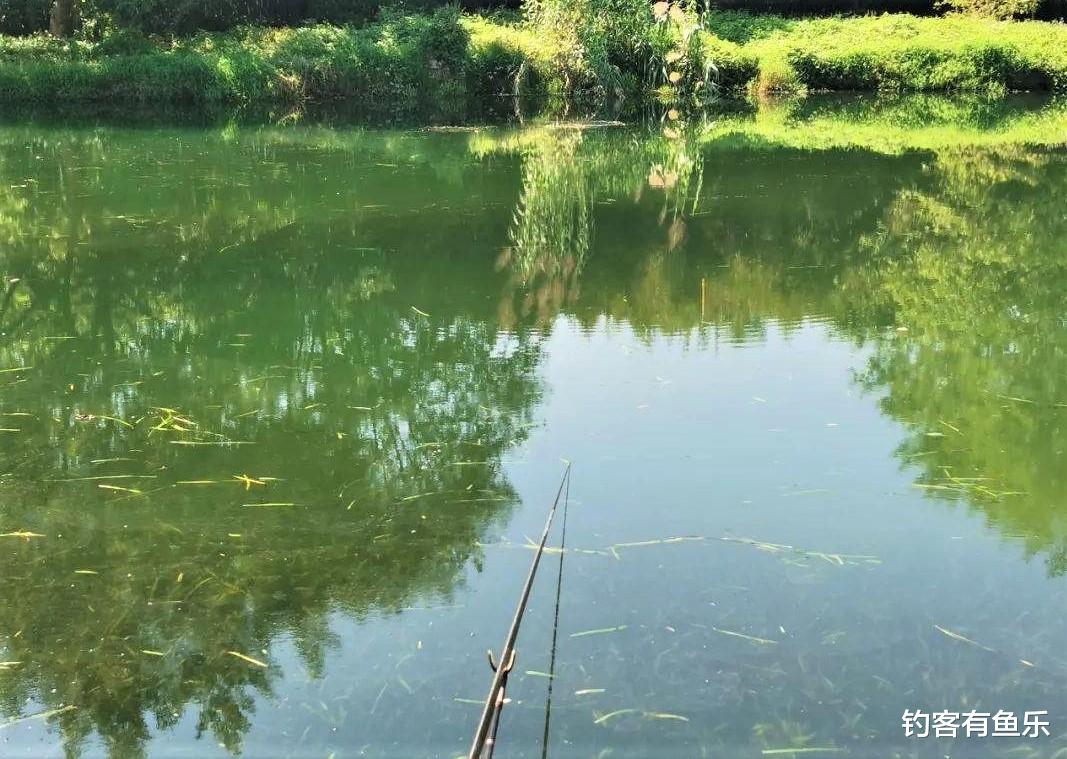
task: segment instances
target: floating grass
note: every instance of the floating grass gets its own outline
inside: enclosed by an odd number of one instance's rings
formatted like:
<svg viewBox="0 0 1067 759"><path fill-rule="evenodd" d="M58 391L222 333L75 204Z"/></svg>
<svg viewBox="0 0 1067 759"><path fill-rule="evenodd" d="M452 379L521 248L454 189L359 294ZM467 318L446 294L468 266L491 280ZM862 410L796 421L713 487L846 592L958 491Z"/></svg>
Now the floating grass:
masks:
<svg viewBox="0 0 1067 759"><path fill-rule="evenodd" d="M995 649L988 647L962 635L936 624L932 626L940 632L951 639L970 645L991 653L996 653Z"/></svg>
<svg viewBox="0 0 1067 759"><path fill-rule="evenodd" d="M779 641L749 635L735 631L723 629L716 627L710 628L718 633L728 636L746 640L761 645L777 645Z"/></svg>
<svg viewBox="0 0 1067 759"><path fill-rule="evenodd" d="M97 487L102 489L127 493L133 495L144 495L143 491L136 489L107 484L98 484Z"/></svg>
<svg viewBox="0 0 1067 759"><path fill-rule="evenodd" d="M594 715L594 724L599 725L605 724L610 721L618 717L630 714L640 713L640 710L635 708L623 708L598 716Z"/></svg>
<svg viewBox="0 0 1067 759"><path fill-rule="evenodd" d="M157 479L157 475L114 474L116 475L103 475L74 478L70 478L51 480L46 481L59 482L83 482L96 481L119 480L142 479Z"/></svg>
<svg viewBox="0 0 1067 759"><path fill-rule="evenodd" d="M683 715L665 712L644 712L642 716L647 719L686 722L690 722L689 718Z"/></svg>
<svg viewBox="0 0 1067 759"><path fill-rule="evenodd" d="M186 446L215 446L219 447L232 446L255 445L254 441L197 441L175 440L170 440L169 443L173 445Z"/></svg>
<svg viewBox="0 0 1067 759"><path fill-rule="evenodd" d="M612 544L608 549L616 551L620 549L676 544L690 542L700 542L708 539L703 536L681 536L668 538L619 543Z"/></svg>
<svg viewBox="0 0 1067 759"><path fill-rule="evenodd" d="M723 541L742 545L746 545L771 554L790 554L801 557L818 559L836 566L863 564L877 565L881 563L880 559L872 555L860 554L850 554L813 550L802 549L789 545L772 543L745 538L725 536L718 539Z"/></svg>
<svg viewBox="0 0 1067 759"><path fill-rule="evenodd" d="M620 626L602 628L587 630L570 634L570 638L578 638L596 635L606 634L623 631L623 630L627 629L627 625L618 625Z"/></svg>
<svg viewBox="0 0 1067 759"><path fill-rule="evenodd" d="M245 474L240 475L233 475L233 479L245 486L245 491L250 490L253 485L260 486L266 486L267 484L265 481L253 478Z"/></svg>
<svg viewBox="0 0 1067 759"><path fill-rule="evenodd" d="M605 724L619 717L630 715L636 715L643 719L652 720L672 721L686 723L690 722L689 718L683 715L659 711L650 711L637 708L623 708L601 715L594 714L594 724L599 725Z"/></svg>
<svg viewBox="0 0 1067 759"><path fill-rule="evenodd" d="M91 421L102 420L115 422L132 429L134 425L120 418L106 415L96 414L89 414L81 421Z"/></svg>
<svg viewBox="0 0 1067 759"><path fill-rule="evenodd" d="M228 655L234 657L252 665L262 668L267 668L268 666L266 663L248 655L235 651L230 650L225 652Z"/></svg>

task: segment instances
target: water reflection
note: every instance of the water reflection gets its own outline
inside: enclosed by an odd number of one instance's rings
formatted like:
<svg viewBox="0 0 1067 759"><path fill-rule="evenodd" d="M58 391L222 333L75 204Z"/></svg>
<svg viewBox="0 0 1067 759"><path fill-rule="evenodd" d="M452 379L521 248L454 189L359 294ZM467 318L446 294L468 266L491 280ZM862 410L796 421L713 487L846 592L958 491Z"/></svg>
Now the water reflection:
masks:
<svg viewBox="0 0 1067 759"><path fill-rule="evenodd" d="M143 752L151 732L173 727L187 703L199 705L197 728L236 752L252 720L253 690L270 695L275 672L227 653L237 651L270 666L270 643L284 633L292 640L309 671L320 675L331 638L326 617L338 608L358 618L397 611L419 599L448 598L488 524L507 515L515 496L499 465L500 454L526 436L537 397L538 336L527 329L501 334L474 297L461 308L448 308L448 287L469 288L462 265L431 255L420 229L405 230L406 213L367 208L350 220L317 213L310 193L297 202L284 194L290 178L270 183L279 166L231 167L247 180L226 178L226 145L191 149L185 139L154 139L151 157L141 154L138 136L88 137L75 133L5 144L5 183L34 178L21 197L6 197L2 365L3 375L3 525L42 537L5 538L2 609L4 676L0 681L5 715L77 706L54 717L71 752L95 731L117 757ZM174 170L172 178L139 175L147 162ZM386 255L381 243L406 247L404 257Z"/></svg>
<svg viewBox="0 0 1067 759"><path fill-rule="evenodd" d="M707 127L635 141L603 133L525 132L523 199L551 197L555 211L528 202L519 208L502 261L511 267L523 298L521 311L545 323L561 310L573 311L590 327L604 315L641 329L752 339L773 322L787 331L810 317L826 318L843 336L874 348L874 357L858 382L882 397L883 411L913 431L898 453L905 466L922 468L916 483L937 499L966 500L1008 536L1023 538L1030 552L1044 555L1051 574L1063 573L1067 554L1059 502L1066 491L1060 410L1067 407L1057 345L1063 342L1063 293L1067 271L1057 244L1064 234L1063 194L1067 186L1067 164L1061 151L1012 145L949 148L888 157L877 152L864 155L858 172L856 154L778 149L753 156L737 149L700 149ZM991 129L989 110L970 108L965 113ZM510 289L501 310L512 312Z"/></svg>
<svg viewBox="0 0 1067 759"><path fill-rule="evenodd" d="M501 460L526 441L543 399L544 341L568 319L588 334L623 325L649 346L668 334L695 348L795 336L815 321L871 357L856 380L907 433L897 457L936 504L963 502L1058 575L1067 569L1061 413L1067 413L1062 317L1065 157L1061 151L1003 146L862 152L775 143L782 114L756 119L746 140L721 124L671 124L655 131L548 128L449 134L303 130L76 130L12 127L0 134L1 364L0 529L19 534L0 538L0 708L9 720L49 711L71 755L97 735L114 757L143 754L192 707L197 731L238 752L263 696L285 697L274 655L280 639L291 641L312 678L325 677L334 611L368 625L416 604L448 603L483 558L484 536L508 519L517 497ZM756 698L725 676L713 701L766 746L794 743L804 729L778 690Z"/></svg>
<svg viewBox="0 0 1067 759"><path fill-rule="evenodd" d="M964 500L1006 535L1022 539L1029 553L1042 555L1051 575L1067 570L1067 546L1062 502L1067 484L1064 474L1064 322L1063 293L1067 280L1067 267L1060 250L1067 223L1057 207L1065 201L1067 162L1061 152L1003 149L942 151L924 169L923 175L897 196L879 228L864 242L879 265L876 292L906 333L881 338L862 383L885 393L881 408L912 431L898 452L903 462L920 470L917 483L939 499Z"/></svg>

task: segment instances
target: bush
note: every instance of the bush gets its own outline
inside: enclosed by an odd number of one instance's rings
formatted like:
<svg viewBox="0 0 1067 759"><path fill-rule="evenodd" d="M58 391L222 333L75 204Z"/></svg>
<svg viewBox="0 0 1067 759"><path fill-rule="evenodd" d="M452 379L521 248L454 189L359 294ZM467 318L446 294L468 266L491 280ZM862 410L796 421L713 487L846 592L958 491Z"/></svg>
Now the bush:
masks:
<svg viewBox="0 0 1067 759"><path fill-rule="evenodd" d="M923 16L939 15L946 9L973 10L965 5L943 5L941 0L713 0L705 0L707 6L719 10L732 10L753 13L770 13L789 16L828 16L838 14L907 13ZM1035 15L1042 19L1061 19L1067 16L1067 0L1027 0L1019 10L1012 10L1006 15L1021 16ZM961 4L982 5L993 3L1004 5L996 0L960 0Z"/></svg>
<svg viewBox="0 0 1067 759"><path fill-rule="evenodd" d="M1019 89L1061 89L1067 86L1067 26L1042 22L1005 22L957 15L941 18L920 18L904 15L796 20L775 16L753 16L732 12L709 13L707 24L710 32L741 45L743 51L759 60L760 88L773 89L793 76L797 85L816 90L983 91L1000 92Z"/></svg>
<svg viewBox="0 0 1067 759"><path fill-rule="evenodd" d="M82 14L91 33L110 25L156 34L189 35L199 31L220 31L243 25L294 26L319 23L362 24L377 17L384 0L82 0ZM1034 15L1044 19L1067 18L1067 0L713 0L693 0L695 9L713 7L718 10L734 10L790 16L824 16L841 13L858 14L907 12L918 15L936 15L948 8L993 17ZM627 40L641 40L646 29L644 23L650 1L638 0L530 0L525 3L532 15L546 18L546 10L567 28L579 24L586 44L602 40L605 60L617 63L636 51ZM51 0L0 0L0 34L27 35L47 30ZM522 0L460 0L460 6L469 11L503 7L518 8ZM403 0L410 11L429 11L447 4L447 0Z"/></svg>
<svg viewBox="0 0 1067 759"><path fill-rule="evenodd" d="M708 88L707 69L723 91L799 92L805 90L864 90L1000 92L1013 89L1067 89L1067 26L1042 22L1007 22L954 15L936 19L896 15L856 18L796 19L725 12L706 13L704 27L692 33L694 14L686 13L675 28L650 16L638 36L628 41L621 31L626 20L595 19L583 26L551 28L482 17L462 17L454 6L427 15L385 10L378 21L363 26L245 27L225 33L203 33L187 38L161 39L126 29L106 32L100 41L0 36L0 102L230 103L291 106L308 101L344 100L375 115L411 115L429 107L439 114L464 114L474 98L520 89L575 100L598 96L601 103L654 90L678 103L698 101Z"/></svg>
<svg viewBox="0 0 1067 759"><path fill-rule="evenodd" d="M46 30L48 26L51 0L0 0L0 34L27 35Z"/></svg>
<svg viewBox="0 0 1067 759"><path fill-rule="evenodd" d="M527 16L538 32L554 36L568 52L568 66L609 91L620 88L624 73L642 72L649 67L656 52L671 45L660 26L653 23L651 4L646 0L526 0Z"/></svg>
<svg viewBox="0 0 1067 759"><path fill-rule="evenodd" d="M137 29L148 33L188 35L200 31L222 31L241 24L262 24L274 26L294 26L321 22L338 23L364 22L376 16L380 3L376 0L94 0L94 13L105 16L116 26Z"/></svg>
<svg viewBox="0 0 1067 759"><path fill-rule="evenodd" d="M714 77L721 91L728 93L734 93L742 89L757 76L759 69L759 62L756 56L745 50L738 44L704 33L702 41L703 53L712 64Z"/></svg>
<svg viewBox="0 0 1067 759"><path fill-rule="evenodd" d="M107 33L96 47L95 52L101 56L128 56L145 54L154 51L153 42L143 34L135 30L122 29Z"/></svg>
<svg viewBox="0 0 1067 759"><path fill-rule="evenodd" d="M8 56L0 46L0 101L73 101L295 104L343 99L376 115L402 115L429 108L440 114L457 113L467 106L465 66L468 58L468 34L457 9L450 6L428 15L406 15L390 10L380 21L362 28L322 25L293 28L247 28L231 33L203 33L186 40L163 43L128 30L109 34L102 42L65 44L41 38L28 42L17 56Z"/></svg>
<svg viewBox="0 0 1067 759"><path fill-rule="evenodd" d="M1039 0L941 0L938 5L960 12L982 17L1005 19L1034 16L1039 5Z"/></svg>
<svg viewBox="0 0 1067 759"><path fill-rule="evenodd" d="M82 0L82 16L88 28L95 31L108 27L137 30L148 34L190 35L200 31L224 31L239 25L298 26L320 23L361 24L376 18L382 6L390 2L381 0ZM26 35L47 31L52 0L0 0L0 34ZM518 4L519 0L463 0L460 5L469 11ZM404 0L408 11L430 11L450 4L448 0Z"/></svg>

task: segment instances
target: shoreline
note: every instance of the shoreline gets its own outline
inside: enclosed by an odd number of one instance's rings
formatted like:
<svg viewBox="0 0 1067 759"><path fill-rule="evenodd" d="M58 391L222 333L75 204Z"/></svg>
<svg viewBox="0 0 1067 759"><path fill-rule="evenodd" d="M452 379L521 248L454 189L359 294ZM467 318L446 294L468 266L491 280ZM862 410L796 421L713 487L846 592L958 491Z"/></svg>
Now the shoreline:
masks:
<svg viewBox="0 0 1067 759"><path fill-rule="evenodd" d="M662 113L645 112L623 121L606 121L599 117L573 114L562 121L550 114L447 122L425 117L404 121L374 121L344 110L308 110L298 114L218 107L210 109L140 109L67 107L7 110L0 118L0 130L36 133L43 128L58 134L86 128L137 130L214 131L225 141L244 137L334 143L361 139L361 135L435 133L448 140L467 140L479 145L511 144L520 147L544 134L564 130L580 135L580 139L596 139L599 132L623 129L661 143L667 150L704 148L722 151L739 149L856 150L888 155L919 151L965 150L1019 146L1052 150L1067 148L1067 100L1049 95L1016 94L993 98L974 95L902 94L817 94L802 98L768 98L745 101L723 101L695 118L683 119L664 128Z"/></svg>
<svg viewBox="0 0 1067 759"><path fill-rule="evenodd" d="M521 97L550 113L622 103L623 110L672 97L622 60L612 62L618 81L609 87L602 73L572 62L564 40L532 29L512 17L463 15L447 10L431 14L398 16L362 27L317 26L274 28L251 27L166 41L123 32L100 42L64 42L44 37L0 37L0 105L88 105L249 106L281 108L344 103L374 116L408 116L431 109L449 118L479 110L490 111L509 95ZM816 92L925 92L1003 94L1016 91L1067 92L1067 24L1041 21L996 21L959 16L921 18L900 13L858 17L796 18L722 11L705 14L699 34L699 56L712 65L719 98L781 93L800 96Z"/></svg>

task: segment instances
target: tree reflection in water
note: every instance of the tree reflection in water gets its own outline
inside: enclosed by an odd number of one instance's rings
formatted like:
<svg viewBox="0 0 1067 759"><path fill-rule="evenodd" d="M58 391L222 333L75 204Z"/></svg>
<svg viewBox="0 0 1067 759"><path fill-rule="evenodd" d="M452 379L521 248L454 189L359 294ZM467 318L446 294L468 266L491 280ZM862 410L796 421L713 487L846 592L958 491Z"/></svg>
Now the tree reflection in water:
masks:
<svg viewBox="0 0 1067 759"><path fill-rule="evenodd" d="M501 458L525 441L541 398L542 341L562 313L585 329L623 321L645 340L680 334L695 348L730 339L759 340L772 323L786 334L814 320L872 355L858 380L908 432L897 454L933 499L969 504L1006 536L1023 536L1029 553L1042 556L1052 575L1067 571L1062 414L1067 395L1062 319L1065 159L1061 152L1007 147L861 152L779 144L762 121L743 139L716 124L661 131L542 129L428 135L320 130L102 131L8 129L0 140L1 377L0 440L0 528L43 536L2 538L0 660L0 708L9 719L76 704L53 718L71 755L96 732L115 756L139 755L192 704L199 728L236 753L252 722L256 696L273 693L275 641L290 638L312 676L324 677L333 610L357 620L394 613L422 598L449 598L480 553L481 536L507 518L516 497Z"/></svg>

